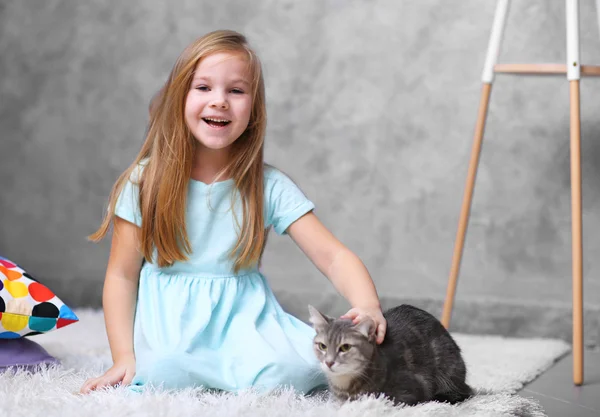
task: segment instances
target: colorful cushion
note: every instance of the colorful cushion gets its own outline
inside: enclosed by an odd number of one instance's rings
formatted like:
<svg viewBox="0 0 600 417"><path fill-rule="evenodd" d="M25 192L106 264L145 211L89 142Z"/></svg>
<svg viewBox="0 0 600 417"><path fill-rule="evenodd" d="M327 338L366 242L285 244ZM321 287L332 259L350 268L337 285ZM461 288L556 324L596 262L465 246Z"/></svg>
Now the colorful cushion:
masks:
<svg viewBox="0 0 600 417"><path fill-rule="evenodd" d="M58 363L58 360L52 356L41 346L30 339L23 338L17 339L6 339L0 340L0 372L12 367L24 368L30 371L37 369L38 365L51 364Z"/></svg>
<svg viewBox="0 0 600 417"><path fill-rule="evenodd" d="M15 339L20 337L48 332L69 325L79 320L70 308L66 305L51 291L47 287L40 283L16 264L0 256L0 339Z"/></svg>

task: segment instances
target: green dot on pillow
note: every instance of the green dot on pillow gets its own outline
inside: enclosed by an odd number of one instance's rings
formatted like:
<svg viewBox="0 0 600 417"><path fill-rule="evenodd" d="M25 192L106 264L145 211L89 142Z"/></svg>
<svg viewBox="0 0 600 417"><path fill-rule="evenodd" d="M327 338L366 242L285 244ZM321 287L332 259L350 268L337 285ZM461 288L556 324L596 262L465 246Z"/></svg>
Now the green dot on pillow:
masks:
<svg viewBox="0 0 600 417"><path fill-rule="evenodd" d="M29 328L33 331L42 332L46 332L52 330L56 324L57 319L53 318L41 317L35 317L31 316L29 319Z"/></svg>

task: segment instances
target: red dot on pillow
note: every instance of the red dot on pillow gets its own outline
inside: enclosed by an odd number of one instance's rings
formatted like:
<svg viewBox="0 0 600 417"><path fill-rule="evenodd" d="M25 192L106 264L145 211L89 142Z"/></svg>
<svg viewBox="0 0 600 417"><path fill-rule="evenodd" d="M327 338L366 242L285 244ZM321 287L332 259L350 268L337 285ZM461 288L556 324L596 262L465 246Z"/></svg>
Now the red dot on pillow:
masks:
<svg viewBox="0 0 600 417"><path fill-rule="evenodd" d="M57 329L64 327L77 321L78 320L59 318L56 325Z"/></svg>
<svg viewBox="0 0 600 417"><path fill-rule="evenodd" d="M39 302L44 302L49 300L53 298L54 294L45 286L36 282L32 282L28 287L30 296L35 300Z"/></svg>
<svg viewBox="0 0 600 417"><path fill-rule="evenodd" d="M2 259L0 259L0 265L2 265L7 268L11 269L16 267L16 265L6 260Z"/></svg>

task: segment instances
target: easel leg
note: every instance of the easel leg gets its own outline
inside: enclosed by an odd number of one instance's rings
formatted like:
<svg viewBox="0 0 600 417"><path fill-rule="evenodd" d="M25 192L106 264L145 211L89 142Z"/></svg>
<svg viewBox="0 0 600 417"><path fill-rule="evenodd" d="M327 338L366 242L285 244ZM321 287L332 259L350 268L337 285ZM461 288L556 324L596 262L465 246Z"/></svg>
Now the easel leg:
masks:
<svg viewBox="0 0 600 417"><path fill-rule="evenodd" d="M477 121L465 189L459 221L447 290L441 321L445 328L449 327L462 255L472 199L473 192L487 115L492 83L494 78L494 69L499 53L509 6L509 0L498 0L494 16L494 20L488 46L482 77L483 82Z"/></svg>
<svg viewBox="0 0 600 417"><path fill-rule="evenodd" d="M580 72L579 49L579 9L578 0L566 0L567 38L567 75L570 85L570 138L571 172L572 218L572 245L573 327L573 380L575 385L581 385L583 381L583 298L582 213L581 176L581 146L580 117Z"/></svg>
<svg viewBox="0 0 600 417"><path fill-rule="evenodd" d="M579 81L570 81L571 131L571 183L572 205L572 233L573 311L573 376L575 385L581 385L583 381L583 290L582 253L582 206L581 183L581 170L580 119Z"/></svg>
<svg viewBox="0 0 600 417"><path fill-rule="evenodd" d="M490 98L492 85L485 82L482 86L479 109L467 177L464 195L461 209L450 274L441 322L447 329L449 326L454 298L457 284L457 280L464 246L464 242L467 228L472 198L478 166Z"/></svg>

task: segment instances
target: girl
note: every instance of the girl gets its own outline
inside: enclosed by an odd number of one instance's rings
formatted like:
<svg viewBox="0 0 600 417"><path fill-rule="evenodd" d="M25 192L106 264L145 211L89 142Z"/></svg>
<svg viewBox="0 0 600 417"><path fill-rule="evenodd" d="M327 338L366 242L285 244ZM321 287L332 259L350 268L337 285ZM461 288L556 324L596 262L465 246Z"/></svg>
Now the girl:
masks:
<svg viewBox="0 0 600 417"><path fill-rule="evenodd" d="M112 221L114 229L103 294L103 304L107 332L114 365L102 376L86 381L80 390L84 393L108 385L159 386L174 388L194 386L231 391L252 387L263 391L287 385L305 394L327 382L312 351L313 328L283 311L258 268L270 226L279 234L288 234L353 307L345 316L357 322L368 315L378 324L377 339L382 343L386 327L374 285L364 265L322 225L312 210L314 206L285 174L263 163L263 142L266 124L265 92L260 62L243 35L232 31L215 31L200 38L185 49L177 61L168 80L151 105L148 135L134 163L119 177L110 195L108 212L97 232L89 237L96 242L106 235Z"/></svg>

